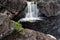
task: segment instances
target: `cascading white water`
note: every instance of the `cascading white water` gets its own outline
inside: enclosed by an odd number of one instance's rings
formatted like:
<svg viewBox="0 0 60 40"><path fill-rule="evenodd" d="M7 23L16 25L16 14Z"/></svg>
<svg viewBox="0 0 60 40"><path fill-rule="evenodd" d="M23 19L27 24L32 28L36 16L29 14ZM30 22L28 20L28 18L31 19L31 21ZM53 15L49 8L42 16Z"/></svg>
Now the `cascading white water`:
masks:
<svg viewBox="0 0 60 40"><path fill-rule="evenodd" d="M33 22L37 20L42 20L42 19L38 17L38 13L39 11L37 8L37 3L34 3L34 1L30 2L27 1L27 5L28 11L26 14L25 18L20 19L19 21L24 22L26 21Z"/></svg>

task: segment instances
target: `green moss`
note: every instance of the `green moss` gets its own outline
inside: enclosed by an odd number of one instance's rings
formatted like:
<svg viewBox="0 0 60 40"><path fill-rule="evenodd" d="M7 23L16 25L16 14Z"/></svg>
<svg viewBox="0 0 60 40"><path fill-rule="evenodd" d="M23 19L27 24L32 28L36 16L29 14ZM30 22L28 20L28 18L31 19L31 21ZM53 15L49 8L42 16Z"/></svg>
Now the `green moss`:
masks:
<svg viewBox="0 0 60 40"><path fill-rule="evenodd" d="M14 28L18 31L21 31L25 29L23 28L21 23L19 22L12 21L12 24L16 27Z"/></svg>

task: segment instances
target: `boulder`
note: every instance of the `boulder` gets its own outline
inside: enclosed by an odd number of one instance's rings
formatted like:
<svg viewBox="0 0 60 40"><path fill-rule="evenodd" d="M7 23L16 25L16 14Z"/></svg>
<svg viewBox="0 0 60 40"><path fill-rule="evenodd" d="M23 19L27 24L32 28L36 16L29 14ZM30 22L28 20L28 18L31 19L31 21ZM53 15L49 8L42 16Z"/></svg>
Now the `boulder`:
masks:
<svg viewBox="0 0 60 40"><path fill-rule="evenodd" d="M14 33L11 35L5 38L5 40L58 40L56 38L51 35L46 34L36 31L28 29L23 29L25 30L21 31L22 33L20 35L20 31L18 34L18 32Z"/></svg>
<svg viewBox="0 0 60 40"><path fill-rule="evenodd" d="M8 17L8 16L0 14L0 38L5 37L3 36L9 35L12 31L13 33L14 28L11 23L11 21Z"/></svg>

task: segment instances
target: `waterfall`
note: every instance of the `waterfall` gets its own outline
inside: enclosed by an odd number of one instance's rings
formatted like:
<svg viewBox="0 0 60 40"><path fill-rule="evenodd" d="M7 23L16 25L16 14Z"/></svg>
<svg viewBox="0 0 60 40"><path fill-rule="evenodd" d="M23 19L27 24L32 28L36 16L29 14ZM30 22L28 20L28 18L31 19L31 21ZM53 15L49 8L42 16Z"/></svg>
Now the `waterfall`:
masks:
<svg viewBox="0 0 60 40"><path fill-rule="evenodd" d="M19 20L23 22L26 21L33 22L37 20L42 20L39 16L38 18L39 9L37 7L37 1L35 4L33 0L32 2L27 1L27 12L25 16L26 17Z"/></svg>

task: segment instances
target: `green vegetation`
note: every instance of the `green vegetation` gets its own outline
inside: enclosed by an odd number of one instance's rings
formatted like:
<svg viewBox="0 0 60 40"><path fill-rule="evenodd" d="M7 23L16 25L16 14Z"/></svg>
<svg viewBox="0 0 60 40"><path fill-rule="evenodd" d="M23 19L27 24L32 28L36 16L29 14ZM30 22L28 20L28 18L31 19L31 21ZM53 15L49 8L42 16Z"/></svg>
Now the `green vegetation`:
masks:
<svg viewBox="0 0 60 40"><path fill-rule="evenodd" d="M19 22L12 21L12 24L16 27L14 28L18 31L21 31L25 29L23 28L21 23Z"/></svg>

